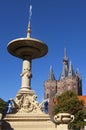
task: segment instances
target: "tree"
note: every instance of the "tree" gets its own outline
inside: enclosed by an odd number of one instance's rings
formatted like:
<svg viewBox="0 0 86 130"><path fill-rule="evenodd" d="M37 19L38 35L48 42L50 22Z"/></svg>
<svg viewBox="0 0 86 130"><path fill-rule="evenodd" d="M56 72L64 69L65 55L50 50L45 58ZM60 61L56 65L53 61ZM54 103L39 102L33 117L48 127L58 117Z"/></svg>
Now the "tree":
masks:
<svg viewBox="0 0 86 130"><path fill-rule="evenodd" d="M74 121L68 125L71 126L69 127L76 129L76 130L82 127L83 127L84 123L83 119L84 121L84 110L83 112L84 105L83 101L78 99L77 94L70 90L71 91L67 91L60 95L61 96L55 97L57 98L56 101L57 99L57 104L55 104L54 110L54 114L66 112L74 115L75 117Z"/></svg>
<svg viewBox="0 0 86 130"><path fill-rule="evenodd" d="M2 99L0 97L0 113L5 114L6 106L7 106L7 102L6 102Z"/></svg>

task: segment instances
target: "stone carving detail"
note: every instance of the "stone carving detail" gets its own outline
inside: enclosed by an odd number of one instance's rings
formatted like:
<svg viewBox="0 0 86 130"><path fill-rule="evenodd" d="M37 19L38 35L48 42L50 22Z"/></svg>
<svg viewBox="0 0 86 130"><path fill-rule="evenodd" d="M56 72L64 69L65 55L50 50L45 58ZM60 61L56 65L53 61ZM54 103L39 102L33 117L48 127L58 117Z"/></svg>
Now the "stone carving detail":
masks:
<svg viewBox="0 0 86 130"><path fill-rule="evenodd" d="M59 124L68 124L68 123L73 121L74 120L74 116L68 113L60 113L54 116L54 121Z"/></svg>
<svg viewBox="0 0 86 130"><path fill-rule="evenodd" d="M39 112L37 111L41 112L41 105L39 105L39 104L36 100L37 96L35 95L23 94L19 94L21 95L17 95L14 101L12 98L13 104L14 104L12 113L16 112L20 113L24 113L35 112Z"/></svg>
<svg viewBox="0 0 86 130"><path fill-rule="evenodd" d="M20 75L21 77L26 76L29 78L33 77L32 76L31 69L30 68L28 69L29 68L25 69L24 70Z"/></svg>

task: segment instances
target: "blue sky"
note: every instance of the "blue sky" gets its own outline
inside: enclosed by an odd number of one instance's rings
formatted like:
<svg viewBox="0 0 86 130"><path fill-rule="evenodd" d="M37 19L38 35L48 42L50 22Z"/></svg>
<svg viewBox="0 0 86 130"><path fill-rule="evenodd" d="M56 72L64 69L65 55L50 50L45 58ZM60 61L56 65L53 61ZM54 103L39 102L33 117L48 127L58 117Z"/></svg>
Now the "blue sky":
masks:
<svg viewBox="0 0 86 130"><path fill-rule="evenodd" d="M45 56L41 58L33 60L32 65L32 70L33 76L31 86L35 91L38 96L38 100L40 101L43 99L44 91L44 81L48 79L48 76L50 65L52 65L56 79L58 79L60 75L62 68L62 62L64 50L64 47L68 48L67 49L67 54L72 63L75 71L78 67L79 68L81 76L82 76L83 88L83 95L86 95L86 0L6 0L0 0L0 98L2 98L7 101L7 100L12 97L13 99L16 95L21 86L21 81L20 74L22 70L22 60L15 57L9 54L7 50L7 44L12 40L16 38L26 37L27 26L29 17L29 5L32 4L33 10L32 8L31 30L32 30L31 37L41 40L47 44L48 46L48 54Z"/></svg>

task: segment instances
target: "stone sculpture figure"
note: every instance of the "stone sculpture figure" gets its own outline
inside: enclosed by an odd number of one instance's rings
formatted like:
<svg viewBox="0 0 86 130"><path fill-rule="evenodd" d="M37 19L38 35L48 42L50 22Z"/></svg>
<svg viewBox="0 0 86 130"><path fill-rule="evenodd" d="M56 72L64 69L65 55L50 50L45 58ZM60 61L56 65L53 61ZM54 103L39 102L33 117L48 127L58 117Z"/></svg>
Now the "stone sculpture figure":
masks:
<svg viewBox="0 0 86 130"><path fill-rule="evenodd" d="M29 78L33 77L32 76L31 69L29 68L30 69L26 68L28 69L24 69L23 73L20 74L21 77L26 76Z"/></svg>
<svg viewBox="0 0 86 130"><path fill-rule="evenodd" d="M23 98L22 106L21 107L19 111L19 112L23 113L21 112L26 113L31 112L33 109L31 105L30 98L26 93Z"/></svg>
<svg viewBox="0 0 86 130"><path fill-rule="evenodd" d="M12 99L9 99L7 103L7 106L6 113L11 113L13 108L13 103Z"/></svg>
<svg viewBox="0 0 86 130"><path fill-rule="evenodd" d="M35 95L24 94L20 94L16 96L15 100L11 99L11 100L13 103L12 109L11 113L24 113L35 112L39 112L37 111L41 112L41 106L36 100L37 96Z"/></svg>

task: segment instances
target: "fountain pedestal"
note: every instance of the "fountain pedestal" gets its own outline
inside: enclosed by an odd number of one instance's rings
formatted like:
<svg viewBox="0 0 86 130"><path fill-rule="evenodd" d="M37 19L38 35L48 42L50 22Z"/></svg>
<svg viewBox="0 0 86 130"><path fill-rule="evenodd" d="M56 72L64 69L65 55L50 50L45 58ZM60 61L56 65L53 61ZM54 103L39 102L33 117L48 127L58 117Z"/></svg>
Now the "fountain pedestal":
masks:
<svg viewBox="0 0 86 130"><path fill-rule="evenodd" d="M34 113L30 114L26 114L22 113L24 114L19 114L13 115L15 114L7 115L5 119L5 121L7 122L3 123L3 129L1 130L30 130L28 129L33 130L56 130L54 123L53 124L50 120L50 117L47 115L41 113L41 114Z"/></svg>

